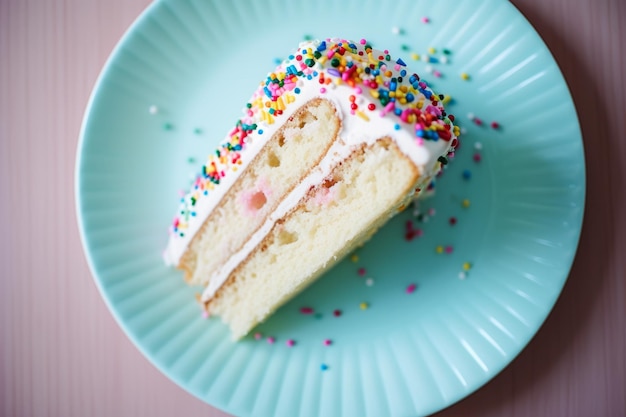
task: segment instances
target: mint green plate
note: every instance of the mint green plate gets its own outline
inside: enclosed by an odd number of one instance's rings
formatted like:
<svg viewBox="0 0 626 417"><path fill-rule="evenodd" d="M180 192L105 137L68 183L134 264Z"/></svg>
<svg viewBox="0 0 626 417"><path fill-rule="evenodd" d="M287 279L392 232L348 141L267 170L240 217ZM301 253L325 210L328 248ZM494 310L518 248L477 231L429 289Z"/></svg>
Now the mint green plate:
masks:
<svg viewBox="0 0 626 417"><path fill-rule="evenodd" d="M208 403L239 416L420 416L435 412L467 396L503 369L527 344L547 317L565 282L575 254L582 221L585 186L584 162L581 135L573 103L557 64L533 28L509 2L498 0L309 1L163 1L151 4L123 38L105 66L95 88L84 119L77 160L77 210L85 250L98 287L116 320L145 356L176 383ZM398 215L351 259L346 260L257 329L264 337L231 343L227 329L216 319L203 319L193 297L195 290L184 285L181 274L165 267L160 257L178 201L178 189L186 188L203 158L227 132L256 85L304 36L364 38L402 58L433 84L435 90L453 96L449 108L467 132L459 152L438 183L437 194L421 205L426 217L415 218L412 208ZM405 239L407 221L424 234L409 241ZM313 307L315 314L300 314L300 307ZM471 112L484 123L481 127L468 118ZM439 63L425 63L424 54L432 55ZM297 341L293 348L286 345L288 338ZM415 283L415 292L405 291Z"/></svg>

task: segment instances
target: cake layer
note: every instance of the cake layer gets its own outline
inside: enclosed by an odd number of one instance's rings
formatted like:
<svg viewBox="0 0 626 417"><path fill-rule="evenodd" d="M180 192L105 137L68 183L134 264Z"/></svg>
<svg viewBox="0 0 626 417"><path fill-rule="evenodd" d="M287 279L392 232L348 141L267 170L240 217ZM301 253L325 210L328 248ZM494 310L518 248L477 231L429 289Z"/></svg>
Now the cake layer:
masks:
<svg viewBox="0 0 626 417"><path fill-rule="evenodd" d="M396 212L398 208L412 198L414 190L425 180L412 162L388 136L369 144L363 144L357 148L343 161L337 164L326 178L303 197L292 210L274 224L270 231L242 263L233 270L226 281L206 304L209 313L217 315L230 325L234 339L242 338L257 324L308 285L336 262L373 234L375 230Z"/></svg>
<svg viewBox="0 0 626 417"><path fill-rule="evenodd" d="M266 221L268 216L284 198L322 159L336 138L341 122L332 103L325 99L317 98L308 102L292 115L286 123L275 132L207 218L182 257L180 267L184 270L187 281L193 284L201 284L206 285L221 266L232 254L239 250L255 231Z"/></svg>

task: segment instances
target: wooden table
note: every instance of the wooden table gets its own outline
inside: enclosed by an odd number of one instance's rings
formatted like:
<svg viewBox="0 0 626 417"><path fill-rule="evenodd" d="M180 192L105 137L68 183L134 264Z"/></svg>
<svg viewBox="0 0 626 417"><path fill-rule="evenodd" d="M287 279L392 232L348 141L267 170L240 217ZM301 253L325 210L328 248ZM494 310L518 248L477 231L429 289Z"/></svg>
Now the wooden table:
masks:
<svg viewBox="0 0 626 417"><path fill-rule="evenodd" d="M79 240L74 203L74 162L79 129L88 97L103 63L124 31L150 1L146 0L0 0L0 229L3 235L0 259L0 416L227 416L182 390L144 359L114 321L92 281ZM542 416L626 416L626 216L626 23L626 2L619 0L514 0L514 4L527 16L551 48L570 86L578 110L584 136L588 179L586 214L579 250L568 282L552 314L532 342L511 365L478 392L437 415L442 417L459 416L537 417Z"/></svg>

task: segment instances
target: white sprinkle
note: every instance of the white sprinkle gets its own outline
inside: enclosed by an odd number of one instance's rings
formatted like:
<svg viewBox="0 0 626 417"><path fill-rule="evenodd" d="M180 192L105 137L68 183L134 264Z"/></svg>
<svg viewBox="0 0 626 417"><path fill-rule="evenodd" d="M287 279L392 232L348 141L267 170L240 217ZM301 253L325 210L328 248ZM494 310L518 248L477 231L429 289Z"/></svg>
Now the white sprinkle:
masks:
<svg viewBox="0 0 626 417"><path fill-rule="evenodd" d="M463 271L462 270L459 274L459 278L460 280L464 280L467 276L465 272Z"/></svg>
<svg viewBox="0 0 626 417"><path fill-rule="evenodd" d="M430 61L430 57L428 55L424 54L425 55L422 55L421 59L423 60L421 61L428 62Z"/></svg>
<svg viewBox="0 0 626 417"><path fill-rule="evenodd" d="M462 132L460 133L464 135L467 134L467 128L463 127L461 127L460 131Z"/></svg>
<svg viewBox="0 0 626 417"><path fill-rule="evenodd" d="M433 66L431 65L426 65L425 67L425 71L429 73L432 73L433 71Z"/></svg>
<svg viewBox="0 0 626 417"><path fill-rule="evenodd" d="M157 114L158 112L158 107L155 105L151 105L149 108L149 113L153 115Z"/></svg>
<svg viewBox="0 0 626 417"><path fill-rule="evenodd" d="M477 142L474 144L474 148L477 150L481 150L483 147L483 146L481 142Z"/></svg>
<svg viewBox="0 0 626 417"><path fill-rule="evenodd" d="M442 64L446 64L448 62L448 58L446 56L442 56L439 60Z"/></svg>
<svg viewBox="0 0 626 417"><path fill-rule="evenodd" d="M391 32L392 30L392 34L397 35L401 34L401 29L399 27L395 26L393 28L392 26Z"/></svg>
<svg viewBox="0 0 626 417"><path fill-rule="evenodd" d="M470 112L470 113L467 114L468 119L473 120L475 119L475 114Z"/></svg>
<svg viewBox="0 0 626 417"><path fill-rule="evenodd" d="M367 278L365 281L366 285L371 287L372 285L373 287L374 282L375 281L371 278Z"/></svg>

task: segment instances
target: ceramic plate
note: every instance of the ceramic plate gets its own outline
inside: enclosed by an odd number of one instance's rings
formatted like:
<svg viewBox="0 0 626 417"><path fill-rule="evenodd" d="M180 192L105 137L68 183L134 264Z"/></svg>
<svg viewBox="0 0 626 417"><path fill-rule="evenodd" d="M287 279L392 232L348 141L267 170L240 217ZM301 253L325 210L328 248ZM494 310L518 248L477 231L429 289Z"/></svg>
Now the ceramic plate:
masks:
<svg viewBox="0 0 626 417"><path fill-rule="evenodd" d="M77 207L84 246L97 286L120 325L146 357L176 383L208 403L239 416L420 416L435 412L467 396L503 369L533 337L553 306L565 282L575 254L583 215L585 180L582 140L574 106L557 64L533 28L511 4L502 0L378 1L268 1L167 0L155 2L142 14L117 46L99 78L85 115L77 161ZM410 207L394 219L369 242L256 330L263 336L232 343L227 328L216 319L203 319L193 297L196 289L186 287L179 272L164 267L161 255L179 198L207 154L229 130L258 82L304 38L309 37L365 38L404 60L439 92L452 96L449 108L465 131L463 144L439 182L435 196L422 203L420 217ZM313 308L314 314L301 314L301 307Z"/></svg>

